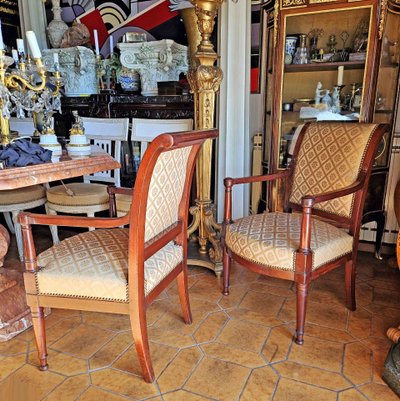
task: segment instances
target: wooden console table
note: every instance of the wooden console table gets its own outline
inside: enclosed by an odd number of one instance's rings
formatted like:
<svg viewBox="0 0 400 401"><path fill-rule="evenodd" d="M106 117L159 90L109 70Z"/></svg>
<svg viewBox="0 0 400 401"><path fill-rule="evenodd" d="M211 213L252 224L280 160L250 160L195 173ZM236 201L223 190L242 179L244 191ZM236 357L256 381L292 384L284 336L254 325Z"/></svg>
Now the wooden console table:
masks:
<svg viewBox="0 0 400 401"><path fill-rule="evenodd" d="M69 178L76 177L101 171L119 168L121 166L111 156L98 148L93 148L91 155L87 157L73 158L69 157L65 152L59 161L23 167L0 170L0 190L6 190L19 188ZM22 273L14 269L7 269L0 267L0 342L9 340L20 332L31 326L31 322L30 311L26 304ZM9 240L8 235L4 227L0 226L0 256L1 266L8 249Z"/></svg>

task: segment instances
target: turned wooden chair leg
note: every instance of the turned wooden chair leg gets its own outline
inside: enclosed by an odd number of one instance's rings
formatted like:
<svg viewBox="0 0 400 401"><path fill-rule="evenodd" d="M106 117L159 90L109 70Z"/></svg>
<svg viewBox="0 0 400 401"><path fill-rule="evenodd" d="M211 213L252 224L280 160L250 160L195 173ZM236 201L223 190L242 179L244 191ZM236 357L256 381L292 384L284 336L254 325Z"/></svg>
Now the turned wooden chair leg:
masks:
<svg viewBox="0 0 400 401"><path fill-rule="evenodd" d="M296 328L295 341L297 344L302 345L304 341L304 330L306 313L307 301L308 290L309 284L296 283Z"/></svg>
<svg viewBox="0 0 400 401"><path fill-rule="evenodd" d="M48 369L47 358L46 335L45 330L44 307L31 307L32 321L33 327L36 343L38 353L39 361L39 368L42 372Z"/></svg>
<svg viewBox="0 0 400 401"><path fill-rule="evenodd" d="M230 266L231 262L230 257L227 251L226 247L224 247L223 254L223 295L229 295L229 286L230 270Z"/></svg>
<svg viewBox="0 0 400 401"><path fill-rule="evenodd" d="M347 261L345 265L345 285L346 307L352 311L356 310L355 287L356 265L356 261L352 259Z"/></svg>
<svg viewBox="0 0 400 401"><path fill-rule="evenodd" d="M183 314L184 320L186 324L191 324L192 322L192 318L189 300L187 273L186 268L184 268L182 272L177 276L178 291L181 305Z"/></svg>
<svg viewBox="0 0 400 401"><path fill-rule="evenodd" d="M149 347L147 328L146 320L145 311L139 311L137 308L133 313L131 312L130 318L133 337L134 337L135 345L139 361L141 366L143 377L146 382L151 383L154 381L155 377L152 365Z"/></svg>

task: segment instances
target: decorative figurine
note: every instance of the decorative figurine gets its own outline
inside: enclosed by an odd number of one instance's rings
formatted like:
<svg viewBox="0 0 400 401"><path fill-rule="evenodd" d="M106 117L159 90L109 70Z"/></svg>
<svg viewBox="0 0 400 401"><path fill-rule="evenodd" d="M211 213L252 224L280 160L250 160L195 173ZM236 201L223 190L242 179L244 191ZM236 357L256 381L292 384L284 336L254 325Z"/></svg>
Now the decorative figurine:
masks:
<svg viewBox="0 0 400 401"><path fill-rule="evenodd" d="M315 105L319 105L320 103L320 101L323 96L321 92L322 92L322 83L319 81L317 84L317 86L315 92L315 96L314 101L315 99Z"/></svg>
<svg viewBox="0 0 400 401"><path fill-rule="evenodd" d="M333 113L339 113L341 112L340 99L340 86L336 85L335 85L333 89L332 98L332 109L331 109Z"/></svg>
<svg viewBox="0 0 400 401"><path fill-rule="evenodd" d="M332 100L330 94L330 90L326 89L325 92L324 96L323 96L321 101L324 106L325 104L325 108L328 110L330 109L332 104Z"/></svg>

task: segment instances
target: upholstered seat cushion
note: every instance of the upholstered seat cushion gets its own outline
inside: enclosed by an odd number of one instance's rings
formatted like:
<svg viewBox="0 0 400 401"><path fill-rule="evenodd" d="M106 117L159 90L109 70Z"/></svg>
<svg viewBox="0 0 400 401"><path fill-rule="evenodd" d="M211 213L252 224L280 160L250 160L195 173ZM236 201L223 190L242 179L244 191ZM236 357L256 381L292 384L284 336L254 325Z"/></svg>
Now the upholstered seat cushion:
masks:
<svg viewBox="0 0 400 401"><path fill-rule="evenodd" d="M226 245L236 254L245 259L271 268L290 271L295 271L295 253L299 246L301 226L301 214L295 213L281 213L277 212L252 215L238 220L232 224L228 225L226 231ZM313 260L312 269L314 270L326 263L352 251L353 238L345 231L320 220L312 219L311 228L311 248L313 252Z"/></svg>
<svg viewBox="0 0 400 401"><path fill-rule="evenodd" d="M118 215L122 215L127 214L130 210L132 199L132 195L118 194L117 193L115 197L116 201L116 208Z"/></svg>
<svg viewBox="0 0 400 401"><path fill-rule="evenodd" d="M114 229L100 229L83 233L66 239L45 251L38 256L38 264L40 268L36 275L36 286L39 294L123 301L128 301L127 291L128 287L128 229L118 228ZM148 259L145 263L144 273L145 277L145 291L146 295L183 260L183 248L171 242Z"/></svg>
<svg viewBox="0 0 400 401"><path fill-rule="evenodd" d="M23 203L35 201L40 199L44 199L46 196L46 192L45 188L41 185L36 185L17 189L0 191L0 205L10 205Z"/></svg>
<svg viewBox="0 0 400 401"><path fill-rule="evenodd" d="M59 205L68 206L87 206L107 204L109 200L109 196L107 192L107 185L92 183L70 183L65 186L72 191L75 195L69 195L65 187L61 185L53 187L47 190L47 198L48 202Z"/></svg>

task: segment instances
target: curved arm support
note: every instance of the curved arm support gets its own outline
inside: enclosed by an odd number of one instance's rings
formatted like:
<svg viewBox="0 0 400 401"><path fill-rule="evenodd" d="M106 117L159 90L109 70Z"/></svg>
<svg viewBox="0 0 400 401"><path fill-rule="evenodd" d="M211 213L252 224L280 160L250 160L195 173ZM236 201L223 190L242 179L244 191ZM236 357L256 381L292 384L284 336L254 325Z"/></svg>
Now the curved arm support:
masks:
<svg viewBox="0 0 400 401"><path fill-rule="evenodd" d="M311 221L312 209L315 204L348 195L362 189L365 183L365 174L362 174L358 180L348 186L344 187L343 188L325 193L313 195L307 195L302 198L302 213L301 230L299 252L305 254L309 254L311 251L310 247L311 241Z"/></svg>
<svg viewBox="0 0 400 401"><path fill-rule="evenodd" d="M345 196L355 192L359 190L364 186L365 182L365 174L360 175L360 179L349 185L340 189L324 193L313 195L307 195L302 198L302 206L313 206L314 204Z"/></svg>
<svg viewBox="0 0 400 401"><path fill-rule="evenodd" d="M286 179L291 175L292 171L291 169L286 169L288 170L284 170L277 173L264 175L252 176L247 177L235 178L228 177L224 179L224 184L227 189L228 186L232 187L233 185L247 183L249 183L271 181L278 179Z"/></svg>
<svg viewBox="0 0 400 401"><path fill-rule="evenodd" d="M75 216L48 215L46 214L38 214L23 212L18 215L18 222L22 225L29 225L33 224L42 225L70 226L71 227L83 227L87 228L91 227L98 228L114 228L128 224L129 224L129 214L118 218L99 218Z"/></svg>

